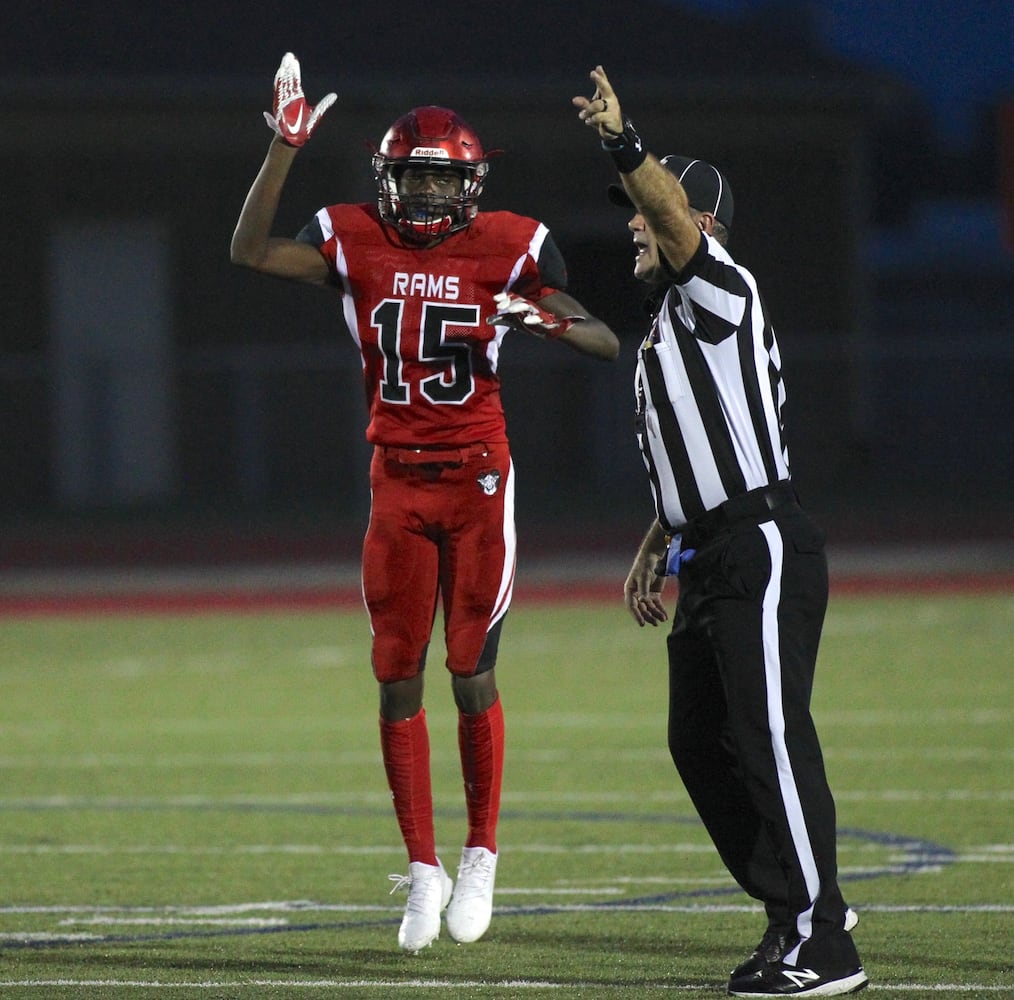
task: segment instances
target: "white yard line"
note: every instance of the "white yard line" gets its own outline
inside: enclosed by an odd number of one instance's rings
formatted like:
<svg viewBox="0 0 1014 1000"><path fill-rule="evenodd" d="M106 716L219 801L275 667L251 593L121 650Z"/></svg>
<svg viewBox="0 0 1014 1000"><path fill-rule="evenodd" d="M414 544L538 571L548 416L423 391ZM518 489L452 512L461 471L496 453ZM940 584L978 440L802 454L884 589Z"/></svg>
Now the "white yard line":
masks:
<svg viewBox="0 0 1014 1000"><path fill-rule="evenodd" d="M340 904L298 900L290 901L253 902L214 906L197 906L169 905L158 907L60 905L44 906L0 906L0 915L35 915L70 916L78 919L60 921L60 925L98 923L117 914L132 915L147 915L153 921L164 915L165 922L182 922L188 915L196 923L212 922L250 912L289 914L297 913L402 912L402 906ZM1000 903L950 904L869 904L857 903L855 907L863 913L898 914L922 913L933 914L968 913L1014 913L1014 904ZM654 904L632 903L626 905L609 902L609 910L676 912L689 915L760 913L763 908L758 904L747 903L727 904ZM598 910L603 907L584 904L559 904L551 907L561 912ZM495 912L507 915L516 910L526 912L530 907L511 907L497 906Z"/></svg>
<svg viewBox="0 0 1014 1000"><path fill-rule="evenodd" d="M403 855L404 849L399 845L283 844L209 845L159 844L139 845L79 844L0 844L0 855L17 855L174 856L316 855L358 856ZM840 856L879 854L885 864L910 863L914 857L943 861L991 864L1011 862L1014 858L1014 844L967 845L959 851L949 849L928 855L926 845L918 841L885 843L863 841L843 836L837 850ZM568 845L530 843L508 844L504 848L509 854L568 855L599 856L603 855L714 854L716 849L709 843L699 842L647 843L623 843ZM601 878L592 881L604 883L633 881L640 884L653 879ZM842 871L853 872L867 870L853 866ZM657 880L668 883L672 879L662 878Z"/></svg>
<svg viewBox="0 0 1014 1000"><path fill-rule="evenodd" d="M9 770L89 770L103 768L149 768L167 770L180 768L293 766L328 766L381 764L380 750L363 749L346 751L236 752L222 754L188 753L167 754L115 753L48 754L31 752L0 755L0 767ZM946 745L889 749L848 746L838 747L829 742L824 748L824 757L852 761L912 760L921 761L929 759L947 762L993 762L1014 758L1014 749L1002 750L986 746ZM664 748L602 749L582 748L582 759L588 762L668 762L670 753ZM566 762L572 759L572 750L564 748L512 750L512 760L528 763ZM435 750L430 757L433 761L451 760L453 755Z"/></svg>
<svg viewBox="0 0 1014 1000"><path fill-rule="evenodd" d="M455 980L421 979L399 981L375 979L265 980L172 982L157 980L111 980L52 979L48 980L0 980L0 988L41 988L118 989L205 990L254 991L263 989L310 990L374 990L387 992L406 989L475 990L511 989L516 991L533 990L586 993L590 990L602 990L602 984L584 983L566 983L532 980ZM922 983L884 984L873 983L868 988L869 993L962 994L1009 994L1012 985ZM651 990L715 993L714 985L675 983L651 983ZM624 985L617 983L612 989L621 989Z"/></svg>
<svg viewBox="0 0 1014 1000"><path fill-rule="evenodd" d="M159 797L54 795L0 798L0 812L56 809L71 810L92 810L217 809L258 808L279 810L360 808L390 806L390 793L382 790L339 793L321 793L285 796L214 796L192 795ZM570 807L595 808L606 811L616 806L632 803L662 807L689 807L689 797L679 789L652 792L637 791L604 793L598 791L572 792L549 790L542 792L504 792L502 803L515 808L549 806L558 810ZM835 792L836 800L855 802L1008 802L1014 799L1014 789L979 789L955 788L934 790L885 788L881 789L840 789ZM458 798L437 794L434 803L439 807L457 805ZM628 821L636 823L645 817L632 812ZM546 818L536 813L531 818L535 820Z"/></svg>

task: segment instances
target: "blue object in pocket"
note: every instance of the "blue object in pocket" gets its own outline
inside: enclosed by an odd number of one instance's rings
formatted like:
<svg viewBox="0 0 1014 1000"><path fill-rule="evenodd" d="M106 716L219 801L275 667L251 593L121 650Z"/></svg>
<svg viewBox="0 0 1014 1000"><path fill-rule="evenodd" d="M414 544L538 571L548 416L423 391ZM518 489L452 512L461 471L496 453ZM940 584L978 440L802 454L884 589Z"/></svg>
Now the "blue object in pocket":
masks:
<svg viewBox="0 0 1014 1000"><path fill-rule="evenodd" d="M665 560L665 576L678 576L681 565L691 560L696 553L695 549L681 550L682 538L681 534L676 534L671 537L668 547Z"/></svg>

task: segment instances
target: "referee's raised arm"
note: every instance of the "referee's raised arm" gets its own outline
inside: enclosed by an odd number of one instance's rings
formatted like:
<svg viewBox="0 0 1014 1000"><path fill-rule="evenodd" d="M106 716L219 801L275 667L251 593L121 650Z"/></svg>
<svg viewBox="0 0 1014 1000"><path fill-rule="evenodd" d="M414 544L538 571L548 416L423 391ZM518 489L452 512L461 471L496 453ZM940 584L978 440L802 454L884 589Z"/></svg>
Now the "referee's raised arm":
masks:
<svg viewBox="0 0 1014 1000"><path fill-rule="evenodd" d="M571 101L579 110L579 119L596 130L601 138L603 148L611 153L627 196L635 212L641 215L650 226L666 259L675 270L681 270L697 251L702 230L707 233L715 217L703 212L700 220L694 219L686 193L678 180L656 157L645 148L630 119L623 115L620 102L603 68L598 66L589 74L596 88L592 98L577 96Z"/></svg>

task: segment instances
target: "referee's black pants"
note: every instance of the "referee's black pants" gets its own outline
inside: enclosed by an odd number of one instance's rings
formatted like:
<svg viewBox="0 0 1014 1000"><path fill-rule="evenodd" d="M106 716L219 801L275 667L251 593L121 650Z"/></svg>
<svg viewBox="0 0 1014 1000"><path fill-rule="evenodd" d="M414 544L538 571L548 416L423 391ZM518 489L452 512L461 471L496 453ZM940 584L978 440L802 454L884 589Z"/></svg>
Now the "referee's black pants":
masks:
<svg viewBox="0 0 1014 1000"><path fill-rule="evenodd" d="M812 683L828 595L827 567L822 535L795 502L780 507L759 525L756 520L727 525L709 537L694 537L692 528L684 535L683 548L696 547L696 554L681 567L677 608L668 642L670 686L669 745L673 760L696 808L729 871L746 892L764 903L770 928L786 933L793 944L785 959L790 964L830 971L856 968L859 960L850 936L843 931L845 905L837 881L835 805L826 778L820 745L810 712Z"/></svg>

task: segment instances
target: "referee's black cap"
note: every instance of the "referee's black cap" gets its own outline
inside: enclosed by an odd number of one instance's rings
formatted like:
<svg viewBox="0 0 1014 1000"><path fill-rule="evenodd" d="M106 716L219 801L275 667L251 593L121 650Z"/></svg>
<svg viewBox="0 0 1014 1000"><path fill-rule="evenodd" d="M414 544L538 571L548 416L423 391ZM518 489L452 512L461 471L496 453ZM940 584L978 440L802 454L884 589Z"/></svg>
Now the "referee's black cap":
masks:
<svg viewBox="0 0 1014 1000"><path fill-rule="evenodd" d="M690 206L699 212L709 212L727 229L731 229L734 205L731 188L723 174L711 164L703 160L673 155L661 159L661 163L677 177L686 192ZM634 207L624 188L618 184L610 184L607 190L608 198L613 204L629 208Z"/></svg>

